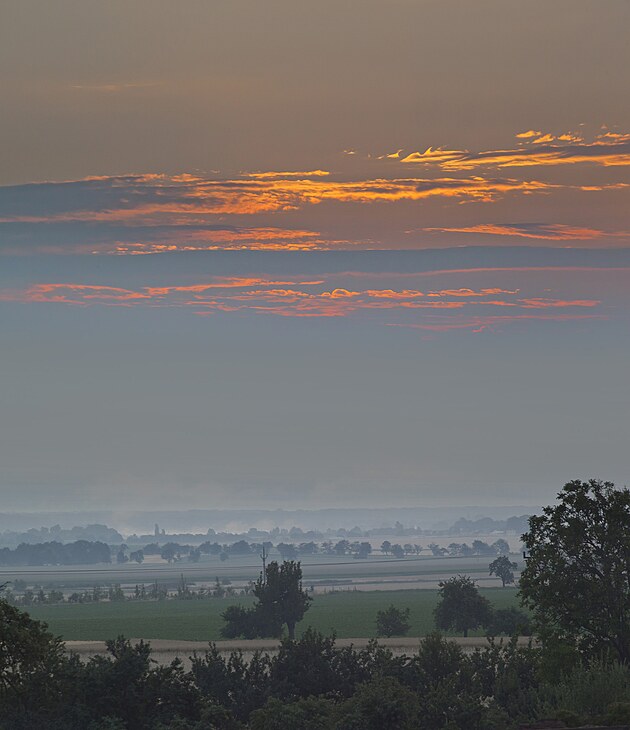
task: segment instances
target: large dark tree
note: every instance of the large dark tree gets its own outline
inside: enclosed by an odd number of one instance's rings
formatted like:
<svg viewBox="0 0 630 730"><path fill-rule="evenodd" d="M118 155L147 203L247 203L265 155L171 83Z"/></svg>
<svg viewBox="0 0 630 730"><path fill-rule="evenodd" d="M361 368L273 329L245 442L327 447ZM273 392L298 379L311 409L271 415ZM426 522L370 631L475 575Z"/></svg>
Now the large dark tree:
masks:
<svg viewBox="0 0 630 730"><path fill-rule="evenodd" d="M312 600L302 588L302 572L300 562L286 561L279 565L275 560L267 565L264 575L262 574L254 586L253 593L258 600L252 609L247 609L237 606L231 606L222 614L225 624L220 633L227 638L242 636L246 638L263 637L279 637L286 623L289 639L295 639L295 624L302 619Z"/></svg>
<svg viewBox="0 0 630 730"><path fill-rule="evenodd" d="M261 575L254 588L253 592L258 600L257 608L265 618L267 623L272 627L286 624L289 638L294 640L296 623L302 619L312 600L302 588L302 572L300 562L292 561L285 561L279 565L276 561L272 561L266 568L265 577Z"/></svg>
<svg viewBox="0 0 630 730"><path fill-rule="evenodd" d="M0 715L0 725L7 728L12 726L10 718L13 714L22 718L34 717L38 712L41 718L42 709L56 704L57 700L58 679L63 673L64 658L62 642L48 631L46 624L32 619L27 613L16 608L0 597L0 705L3 709Z"/></svg>
<svg viewBox="0 0 630 730"><path fill-rule="evenodd" d="M529 531L522 537L527 551L526 566L521 575L520 588L524 604L531 608L543 634L577 642L581 648L594 650L611 649L624 664L630 662L630 489L616 489L613 483L596 480L585 482L576 480L566 484L558 496L558 504L544 509L542 515L529 518Z"/></svg>
<svg viewBox="0 0 630 730"><path fill-rule="evenodd" d="M468 637L468 631L488 624L491 616L491 608L488 600L480 595L474 580L467 576L458 576L439 583L439 588L440 599L434 613L437 628L443 630L452 630L462 633L464 637Z"/></svg>

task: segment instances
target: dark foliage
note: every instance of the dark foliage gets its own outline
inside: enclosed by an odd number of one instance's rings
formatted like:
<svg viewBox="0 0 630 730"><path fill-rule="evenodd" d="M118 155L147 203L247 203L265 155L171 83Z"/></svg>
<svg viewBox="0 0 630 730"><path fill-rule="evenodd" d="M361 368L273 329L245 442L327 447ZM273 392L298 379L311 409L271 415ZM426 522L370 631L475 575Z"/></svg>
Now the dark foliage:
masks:
<svg viewBox="0 0 630 730"><path fill-rule="evenodd" d="M406 635L410 627L409 621L410 609L398 609L392 604L387 608L377 612L376 623L377 635L386 637Z"/></svg>
<svg viewBox="0 0 630 730"><path fill-rule="evenodd" d="M295 634L295 626L303 617L309 606L311 599L302 588L302 574L300 562L284 561L280 566L275 560L266 566L265 576L261 575L252 589L257 601L253 608L247 609L240 606L231 606L222 614L225 624L221 631L222 635L227 638L280 637L283 626L287 626L289 639L293 639Z"/></svg>
<svg viewBox="0 0 630 730"><path fill-rule="evenodd" d="M514 607L492 610L489 622L485 628L487 633L492 636L510 636L514 635L525 636L532 636L532 631L531 622L529 617L525 612Z"/></svg>
<svg viewBox="0 0 630 730"><path fill-rule="evenodd" d="M615 489L614 484L595 480L584 482L577 480L566 484L558 496L558 504L544 509L542 515L529 518L530 529L523 537L527 552L526 566L520 578L520 590L525 604L530 607L545 638L575 641L583 651L594 654L610 650L621 662L630 663L630 584L628 578L630 566L630 489Z"/></svg>
<svg viewBox="0 0 630 730"><path fill-rule="evenodd" d="M489 624L491 614L489 601L480 595L474 580L467 576L458 576L439 583L440 588L439 592L440 596L439 601L434 613L437 627L442 630L453 630L466 636L469 630Z"/></svg>

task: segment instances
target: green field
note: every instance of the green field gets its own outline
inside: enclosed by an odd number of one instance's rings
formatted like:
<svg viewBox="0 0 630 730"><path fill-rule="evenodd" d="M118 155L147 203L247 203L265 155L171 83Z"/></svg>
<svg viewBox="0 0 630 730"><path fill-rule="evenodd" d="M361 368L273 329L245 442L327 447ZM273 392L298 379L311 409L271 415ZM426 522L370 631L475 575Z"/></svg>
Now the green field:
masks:
<svg viewBox="0 0 630 730"><path fill-rule="evenodd" d="M252 598L231 598L182 601L108 603L43 605L28 608L32 617L47 622L52 632L66 640L105 640L121 634L132 638L207 641L220 640L221 614L227 606L236 603L251 605ZM344 591L316 596L304 620L298 627L298 633L310 626L326 634L335 631L339 638L371 637L375 635L375 619L377 611L393 604L400 608L410 607L411 636L423 636L434 630L433 612L437 599L437 590L402 590L398 591ZM489 599L495 608L518 606L517 592L513 589L490 588L479 591Z"/></svg>

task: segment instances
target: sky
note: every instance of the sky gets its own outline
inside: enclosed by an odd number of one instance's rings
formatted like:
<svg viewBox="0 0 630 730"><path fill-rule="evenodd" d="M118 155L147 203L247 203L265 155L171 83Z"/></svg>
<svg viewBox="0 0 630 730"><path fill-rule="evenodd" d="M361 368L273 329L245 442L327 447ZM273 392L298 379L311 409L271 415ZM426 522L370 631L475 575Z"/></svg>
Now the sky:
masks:
<svg viewBox="0 0 630 730"><path fill-rule="evenodd" d="M594 477L628 483L630 429L630 45L630 3L592 0L428 0L164 2L4 0L0 12L0 483L3 511L119 509L352 507L547 504L569 479Z"/></svg>

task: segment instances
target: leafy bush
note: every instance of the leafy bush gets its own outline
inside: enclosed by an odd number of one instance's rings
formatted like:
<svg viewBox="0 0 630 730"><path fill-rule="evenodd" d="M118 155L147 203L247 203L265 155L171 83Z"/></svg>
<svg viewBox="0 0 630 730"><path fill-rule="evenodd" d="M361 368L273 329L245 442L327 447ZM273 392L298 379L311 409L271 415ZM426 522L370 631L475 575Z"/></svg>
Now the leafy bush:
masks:
<svg viewBox="0 0 630 730"><path fill-rule="evenodd" d="M396 608L392 603L388 608L377 612L376 623L377 635L386 637L397 636L405 636L408 632L410 628L409 618L410 612L410 608L400 609Z"/></svg>

